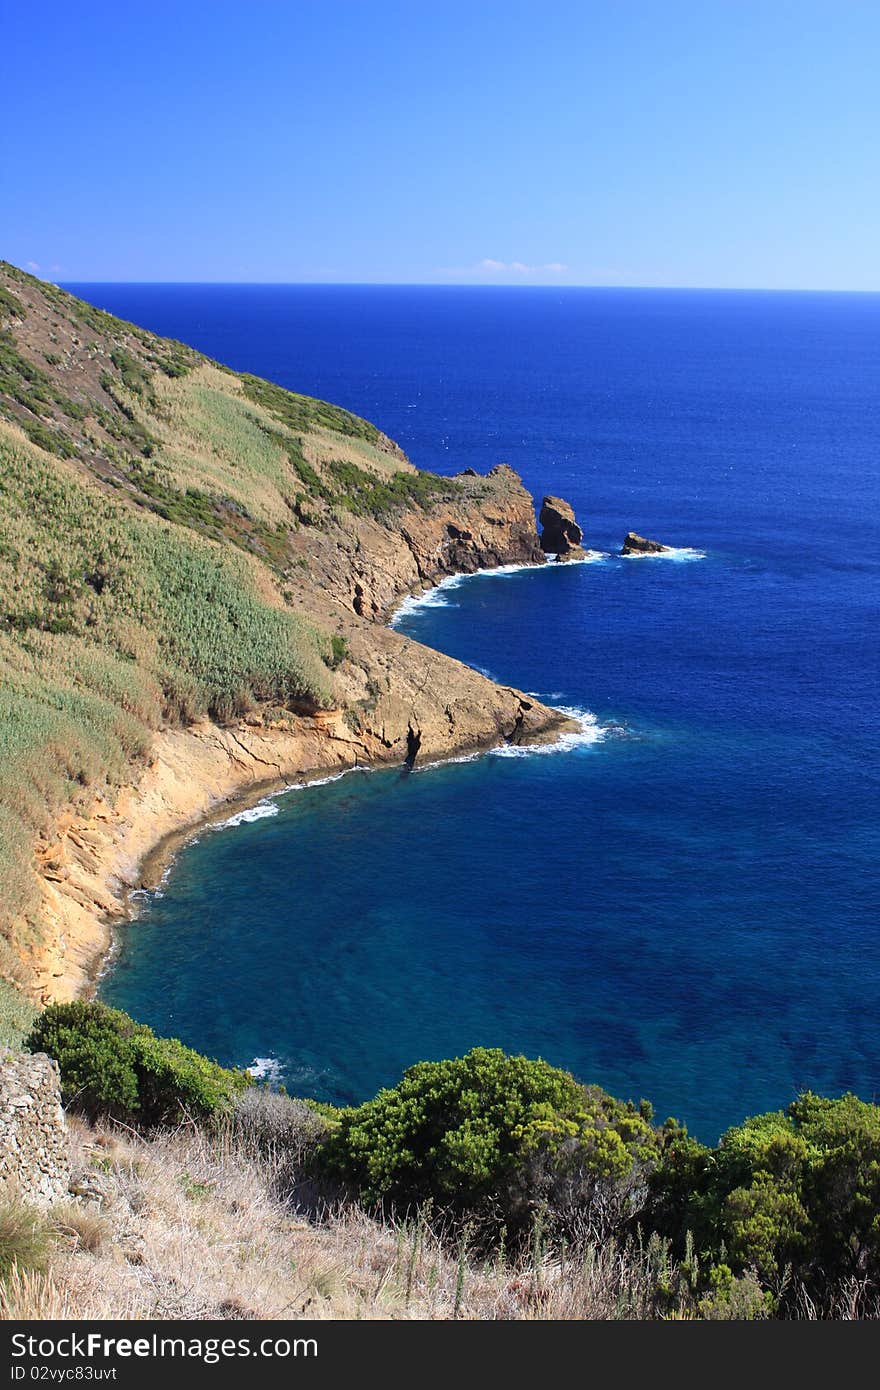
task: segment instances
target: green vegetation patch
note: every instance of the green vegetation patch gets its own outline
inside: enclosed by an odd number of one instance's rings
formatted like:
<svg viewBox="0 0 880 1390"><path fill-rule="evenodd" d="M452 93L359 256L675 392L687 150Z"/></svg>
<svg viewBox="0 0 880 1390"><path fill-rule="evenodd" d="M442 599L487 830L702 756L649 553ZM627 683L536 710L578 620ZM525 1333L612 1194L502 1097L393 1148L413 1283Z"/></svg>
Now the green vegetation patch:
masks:
<svg viewBox="0 0 880 1390"><path fill-rule="evenodd" d="M784 1111L756 1116L725 1133L716 1149L707 1149L687 1138L675 1144L655 1176L652 1207L657 1224L681 1244L688 1230L721 1268L753 1269L766 1286L780 1296L793 1276L815 1291L835 1282L880 1279L880 1108L848 1094L833 1100L805 1092Z"/></svg>
<svg viewBox="0 0 880 1390"><path fill-rule="evenodd" d="M20 415L7 407L4 411L8 418L15 419L35 443L62 457L72 456L74 449L70 441L52 422L46 424L46 417L50 417L54 405L70 420L83 420L87 412L83 404L73 400L56 387L46 372L35 363L20 353L10 331L0 331L0 394L7 396L10 402L29 414Z"/></svg>
<svg viewBox="0 0 880 1390"><path fill-rule="evenodd" d="M348 461L334 461L329 464L329 472L336 486L333 492L333 500L358 515L383 517L414 504L426 507L440 500L451 500L459 494L461 486L455 479L424 472L400 471L382 479Z"/></svg>
<svg viewBox="0 0 880 1390"><path fill-rule="evenodd" d="M510 1056L497 1049L476 1048L464 1057L448 1061L421 1063L409 1069L395 1088L385 1090L359 1108L344 1111L324 1151L325 1167L369 1203L384 1202L403 1208L430 1200L441 1208L487 1215L513 1229L527 1227L540 1207L549 1203L586 1203L600 1185L620 1182L657 1156L661 1141L650 1122L650 1110L618 1102L599 1088L582 1086L568 1073L539 1060Z"/></svg>
<svg viewBox="0 0 880 1390"><path fill-rule="evenodd" d="M98 1002L77 1001L49 1006L37 1020L25 1043L31 1052L45 1052L59 1063L64 1104L91 1118L108 1117L150 1128L185 1118L206 1120L231 1111L235 1096L251 1083L245 1072L222 1067L173 1039L158 1038L148 1026L134 1022L128 1015Z"/></svg>
<svg viewBox="0 0 880 1390"><path fill-rule="evenodd" d="M291 392L273 383L249 374L241 374L239 378L249 399L262 406L295 434L301 435L315 429L325 429L377 445L382 439L381 433L375 426L340 407Z"/></svg>
<svg viewBox="0 0 880 1390"><path fill-rule="evenodd" d="M0 319L13 318L21 319L25 317L25 310L20 298L0 285Z"/></svg>
<svg viewBox="0 0 880 1390"><path fill-rule="evenodd" d="M116 347L111 351L110 358L119 373L124 387L135 394L153 401L150 375L139 362L121 347Z"/></svg>

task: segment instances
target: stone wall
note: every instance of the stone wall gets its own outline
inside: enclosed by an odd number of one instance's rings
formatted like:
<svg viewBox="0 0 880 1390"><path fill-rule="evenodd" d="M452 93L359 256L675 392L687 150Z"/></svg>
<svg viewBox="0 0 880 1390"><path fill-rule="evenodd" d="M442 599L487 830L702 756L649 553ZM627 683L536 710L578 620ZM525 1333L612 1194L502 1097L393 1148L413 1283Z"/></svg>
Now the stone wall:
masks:
<svg viewBox="0 0 880 1390"><path fill-rule="evenodd" d="M0 1197L16 1196L30 1203L45 1207L66 1197L70 1178L70 1154L67 1130L61 1103L60 1080L57 1063L44 1054L8 1054L0 1054Z"/></svg>

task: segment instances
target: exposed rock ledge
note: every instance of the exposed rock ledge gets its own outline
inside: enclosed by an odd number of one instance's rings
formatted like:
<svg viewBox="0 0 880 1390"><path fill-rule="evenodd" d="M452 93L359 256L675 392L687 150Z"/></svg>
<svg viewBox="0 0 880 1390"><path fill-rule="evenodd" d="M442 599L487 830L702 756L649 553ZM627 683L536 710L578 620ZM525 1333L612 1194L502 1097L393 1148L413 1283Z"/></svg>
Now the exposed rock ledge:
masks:
<svg viewBox="0 0 880 1390"><path fill-rule="evenodd" d="M483 478L466 479L460 497L427 509L411 508L392 526L361 518L341 518L338 528L309 536L308 572L292 582L291 603L346 639L347 656L334 675L338 708L309 716L265 708L248 721L225 727L206 721L183 728L166 728L156 735L147 767L132 770L132 784L110 801L99 796L86 815L65 814L37 850L43 888L38 941L26 962L35 997L44 1002L88 993L111 944L112 922L128 915L128 892L141 884L145 860L221 810L228 816L230 802L323 772L367 765L423 763L503 743L550 741L576 726L568 717L384 626L385 613L406 593L426 587L445 574L509 563L544 562L535 529L533 503L514 472L502 466Z"/></svg>

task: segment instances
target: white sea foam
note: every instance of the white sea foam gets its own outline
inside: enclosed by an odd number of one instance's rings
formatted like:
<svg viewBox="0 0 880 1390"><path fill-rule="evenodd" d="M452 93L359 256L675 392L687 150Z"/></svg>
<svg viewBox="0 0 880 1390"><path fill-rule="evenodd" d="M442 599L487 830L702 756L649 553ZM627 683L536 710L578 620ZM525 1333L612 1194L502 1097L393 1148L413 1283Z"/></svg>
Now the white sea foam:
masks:
<svg viewBox="0 0 880 1390"><path fill-rule="evenodd" d="M351 773L368 771L371 769L360 767L352 767L318 778L313 778L290 784L277 792L274 796L283 796L290 792L305 790L315 787L327 785L340 780Z"/></svg>
<svg viewBox="0 0 880 1390"><path fill-rule="evenodd" d="M265 1081L272 1085L279 1084L283 1076L283 1068L279 1059L272 1057L256 1057L250 1065L244 1070L257 1080Z"/></svg>
<svg viewBox="0 0 880 1390"><path fill-rule="evenodd" d="M389 621L389 626L393 628L398 626L402 621L413 613L429 608L452 607L456 606L448 600L441 584L423 594L417 595L411 595L404 598Z"/></svg>
<svg viewBox="0 0 880 1390"><path fill-rule="evenodd" d="M563 733L552 742L537 744L507 744L481 751L476 751L417 765L413 770L417 774L452 765L473 762L485 756L508 757L524 757L570 751L600 742L609 734L618 734L621 726L613 725L607 727L600 725L594 713L577 707L556 706L559 712L568 716L579 724L579 730Z"/></svg>
<svg viewBox="0 0 880 1390"><path fill-rule="evenodd" d="M551 743L537 744L510 744L489 750L489 755L499 757L522 757L553 754L590 746L601 741L605 737L606 731L592 712L578 707L558 706L557 709L577 722L579 726L578 730L564 733Z"/></svg>
<svg viewBox="0 0 880 1390"><path fill-rule="evenodd" d="M273 800L267 799L237 813L212 827L217 830L221 829L232 828L239 825L254 822L261 819L278 815L278 807Z"/></svg>
<svg viewBox="0 0 880 1390"><path fill-rule="evenodd" d="M422 593L405 597L388 622L390 627L397 627L404 618L424 608L451 607L455 605L450 602L448 594L470 579L480 578L503 578L526 571L542 570L556 558L548 555L546 564L512 564L480 569L469 574L457 574L445 577L437 585ZM600 552L586 552L584 558L605 558Z"/></svg>
<svg viewBox="0 0 880 1390"><path fill-rule="evenodd" d="M439 759L434 761L417 764L411 771L419 774L447 766L472 762L480 759L483 755L480 750L455 756Z"/></svg>
<svg viewBox="0 0 880 1390"><path fill-rule="evenodd" d="M706 558L706 552L690 547L669 547L661 552L640 552L623 555L619 558L630 560L640 559L663 560L681 563L699 560Z"/></svg>
<svg viewBox="0 0 880 1390"><path fill-rule="evenodd" d="M609 558L609 553L595 550L587 549L580 556L562 563L566 565L577 563L599 563ZM555 554L548 553L546 558L548 562L556 563L557 557Z"/></svg>
<svg viewBox="0 0 880 1390"><path fill-rule="evenodd" d="M300 791L319 786L323 786L339 780L350 772L369 769L350 768L319 778L308 779L290 784L273 792L253 806L238 812L228 818L210 825L211 830L218 831L257 821L269 817L279 814L278 798L295 791Z"/></svg>

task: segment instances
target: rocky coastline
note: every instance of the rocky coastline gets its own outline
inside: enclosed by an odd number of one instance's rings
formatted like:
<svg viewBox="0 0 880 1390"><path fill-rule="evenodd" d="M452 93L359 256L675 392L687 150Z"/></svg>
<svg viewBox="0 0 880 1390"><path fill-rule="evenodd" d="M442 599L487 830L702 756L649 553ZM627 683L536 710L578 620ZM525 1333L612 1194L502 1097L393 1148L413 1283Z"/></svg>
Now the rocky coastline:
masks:
<svg viewBox="0 0 880 1390"><path fill-rule="evenodd" d="M98 795L88 814L65 813L37 848L43 897L43 939L27 961L33 996L41 1003L91 994L112 947L114 924L132 915L131 891L154 884L173 853L206 822L292 784L345 769L432 762L510 742L549 742L577 727L570 717L388 628L386 620L405 596L425 592L445 577L511 564L542 565L547 559L538 539L533 501L513 469L501 464L484 477L461 475L464 485L455 501L426 510L412 508L394 529L356 517L335 531L316 532L314 565L299 600L343 633L348 655L337 673L338 708L295 716L266 709L227 726L206 720L157 732L146 767L112 800Z"/></svg>
<svg viewBox="0 0 880 1390"><path fill-rule="evenodd" d="M502 744L548 741L579 727L569 717L391 629L387 619L399 601L456 574L546 562L550 532L538 536L533 499L509 465L446 477L419 471L377 427L341 409L211 361L184 344L156 337L6 263L0 263L0 330L11 375L0 383L0 470L5 488L0 523L0 578L5 588L0 665L13 697L0 719L11 750L1 775L0 867L5 867L7 892L0 906L0 970L3 986L41 1003L89 991L110 945L113 922L128 914L130 893L178 839L229 803L320 774L361 766L415 766ZM582 532L562 499L545 499L566 535L552 553L577 552Z"/></svg>

